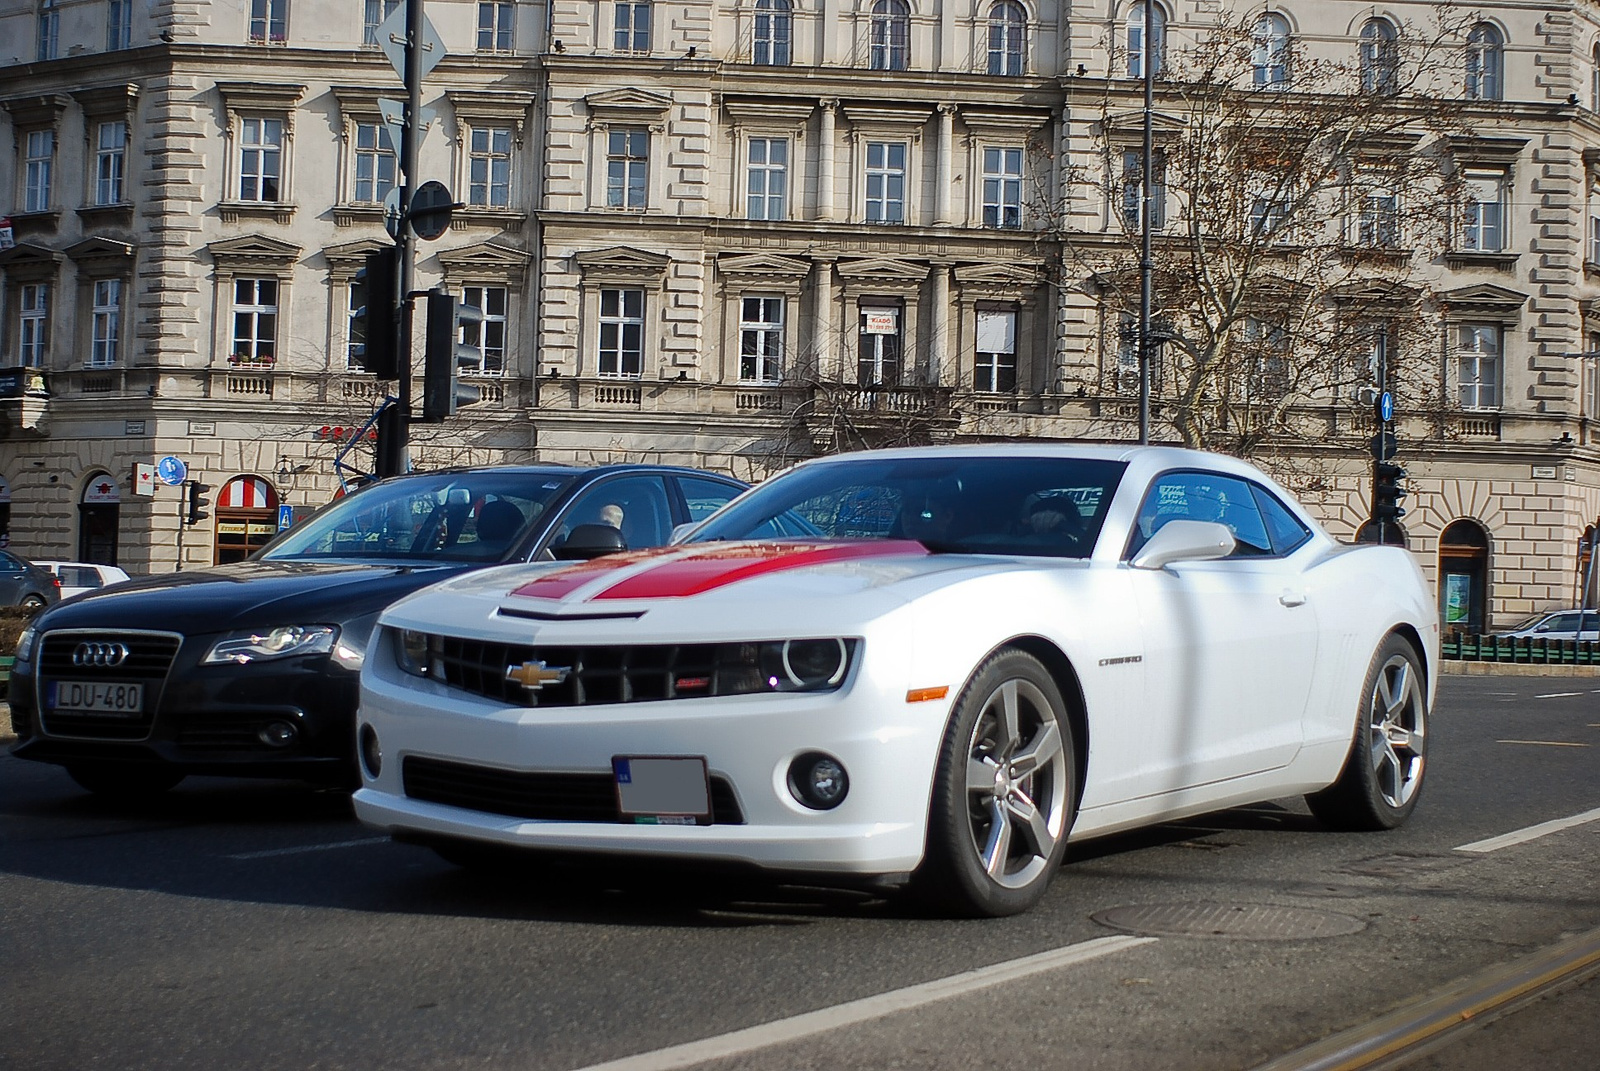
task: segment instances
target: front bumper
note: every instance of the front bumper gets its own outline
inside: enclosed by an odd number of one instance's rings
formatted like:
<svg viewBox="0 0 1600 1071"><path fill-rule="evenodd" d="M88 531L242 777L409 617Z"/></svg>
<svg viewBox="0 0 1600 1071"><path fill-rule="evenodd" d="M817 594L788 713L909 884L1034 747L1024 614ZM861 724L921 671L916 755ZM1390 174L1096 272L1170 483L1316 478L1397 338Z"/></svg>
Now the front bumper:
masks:
<svg viewBox="0 0 1600 1071"><path fill-rule="evenodd" d="M374 730L383 757L378 777L363 769L363 786L353 797L359 819L403 839L462 838L553 853L746 864L773 871L865 876L909 873L922 859L932 777L948 708L947 701L907 704L904 685L875 684L859 673L838 692L743 696L562 707L506 707L432 681L403 675L383 654L363 674L360 724ZM615 756L704 756L712 782L713 822L704 826L635 824L610 813L601 818L576 817L525 818L488 791L471 807L417 799L419 762L435 769L450 763L493 783L585 786L591 800L608 791ZM787 785L790 763L808 752L824 752L842 763L849 776L849 794L832 810L814 810L800 803Z"/></svg>
<svg viewBox="0 0 1600 1071"><path fill-rule="evenodd" d="M354 784L353 729L359 675L319 656L248 665L199 665L215 637L120 630L73 631L58 637L48 633L40 639L35 661L16 665L10 685L11 717L19 739L10 752L18 757L59 764L134 764L173 767L192 774L302 778L329 783ZM135 717L68 717L54 713L46 703L50 682L66 679L140 680L144 686L143 711ZM63 667L52 660L52 644L67 636L72 640L131 641L146 656L136 670ZM283 726L290 727L287 742L269 743Z"/></svg>

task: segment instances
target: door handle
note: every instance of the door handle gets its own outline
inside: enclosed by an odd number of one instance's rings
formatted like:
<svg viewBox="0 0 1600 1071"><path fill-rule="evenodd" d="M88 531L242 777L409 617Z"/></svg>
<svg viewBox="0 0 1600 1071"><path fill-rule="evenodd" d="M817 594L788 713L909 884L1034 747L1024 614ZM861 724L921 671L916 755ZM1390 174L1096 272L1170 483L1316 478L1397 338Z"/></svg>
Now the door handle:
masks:
<svg viewBox="0 0 1600 1071"><path fill-rule="evenodd" d="M1279 595L1279 602L1286 607L1296 607L1305 604L1308 597L1305 591L1294 591L1286 589Z"/></svg>

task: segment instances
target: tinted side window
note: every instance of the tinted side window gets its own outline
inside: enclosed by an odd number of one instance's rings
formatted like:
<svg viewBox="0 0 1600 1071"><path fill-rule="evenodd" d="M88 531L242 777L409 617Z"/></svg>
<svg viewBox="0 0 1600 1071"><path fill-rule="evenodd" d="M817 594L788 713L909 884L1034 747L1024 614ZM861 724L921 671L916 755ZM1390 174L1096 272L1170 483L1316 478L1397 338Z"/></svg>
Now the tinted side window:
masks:
<svg viewBox="0 0 1600 1071"><path fill-rule="evenodd" d="M1290 553L1310 538L1311 533L1275 496L1258 486L1252 485L1257 504L1271 538L1272 548L1275 554L1282 555Z"/></svg>
<svg viewBox="0 0 1600 1071"><path fill-rule="evenodd" d="M697 522L709 516L739 494L743 489L717 481L688 476L678 476L677 480L684 496L690 521Z"/></svg>
<svg viewBox="0 0 1600 1071"><path fill-rule="evenodd" d="M630 475L606 480L581 492L563 517L561 530L551 545L558 545L574 527L584 524L607 524L620 529L629 549L659 546L668 542L673 525L664 477L653 475Z"/></svg>
<svg viewBox="0 0 1600 1071"><path fill-rule="evenodd" d="M19 573L25 570L21 561L12 555L6 552L0 551L0 572L9 573Z"/></svg>
<svg viewBox="0 0 1600 1071"><path fill-rule="evenodd" d="M1237 478L1207 472L1176 472L1162 475L1152 485L1141 508L1128 554L1135 554L1160 527L1174 519L1220 522L1232 531L1238 544L1232 557L1267 555L1273 553L1271 539L1249 484Z"/></svg>
<svg viewBox="0 0 1600 1071"><path fill-rule="evenodd" d="M59 571L60 580L63 586L72 587L97 588L103 585L98 570L79 566L62 566Z"/></svg>

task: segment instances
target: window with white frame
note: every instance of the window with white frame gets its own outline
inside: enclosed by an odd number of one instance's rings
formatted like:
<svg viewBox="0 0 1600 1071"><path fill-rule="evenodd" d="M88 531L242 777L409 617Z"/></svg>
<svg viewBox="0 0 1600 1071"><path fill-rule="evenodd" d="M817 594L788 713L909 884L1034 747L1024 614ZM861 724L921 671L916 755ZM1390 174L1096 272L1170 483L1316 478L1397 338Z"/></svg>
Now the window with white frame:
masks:
<svg viewBox="0 0 1600 1071"><path fill-rule="evenodd" d="M1591 53L1590 92L1590 107L1592 111L1600 112L1600 43L1596 43Z"/></svg>
<svg viewBox="0 0 1600 1071"><path fill-rule="evenodd" d="M865 218L868 223L902 223L906 221L905 198L908 146L903 142L867 142L865 174Z"/></svg>
<svg viewBox="0 0 1600 1071"><path fill-rule="evenodd" d="M251 43L278 45L285 44L287 39L286 28L288 5L289 0L251 0L251 13L249 25L249 39Z"/></svg>
<svg viewBox="0 0 1600 1071"><path fill-rule="evenodd" d="M235 278L233 282L233 327L230 363L248 366L271 366L275 361L277 353L279 303L279 280L275 278Z"/></svg>
<svg viewBox="0 0 1600 1071"><path fill-rule="evenodd" d="M604 377L637 378L642 372L643 352L645 291L641 289L604 288L600 292L597 374Z"/></svg>
<svg viewBox="0 0 1600 1071"><path fill-rule="evenodd" d="M366 305L366 282L353 279L348 287L347 313L345 337L346 369L359 372L366 370L362 360L367 340L366 331L368 317L362 314ZM374 321L381 324L385 321L385 317L373 317Z"/></svg>
<svg viewBox="0 0 1600 1071"><path fill-rule="evenodd" d="M1129 233L1140 232L1142 228L1143 200L1143 149L1124 149L1122 155L1122 216L1124 227ZM1161 230L1165 225L1166 190L1165 185L1165 150L1155 149L1152 155L1150 208L1152 230Z"/></svg>
<svg viewBox="0 0 1600 1071"><path fill-rule="evenodd" d="M1286 392L1290 343L1288 327L1281 322L1257 317L1248 317L1243 321L1242 337L1250 371L1247 381L1247 386L1252 397L1276 397Z"/></svg>
<svg viewBox="0 0 1600 1071"><path fill-rule="evenodd" d="M247 202L278 202L281 198L281 186L285 123L283 119L262 117L243 117L240 121L239 154L239 200Z"/></svg>
<svg viewBox="0 0 1600 1071"><path fill-rule="evenodd" d="M97 131L95 204L101 206L122 204L125 200L125 170L128 127L126 121L114 120L98 123Z"/></svg>
<svg viewBox="0 0 1600 1071"><path fill-rule="evenodd" d="M123 50L131 47L132 0L107 0L107 51Z"/></svg>
<svg viewBox="0 0 1600 1071"><path fill-rule="evenodd" d="M509 53L513 50L515 6L508 2L494 2L490 0L480 0L478 6L476 51Z"/></svg>
<svg viewBox="0 0 1600 1071"><path fill-rule="evenodd" d="M1020 76L1026 73L1026 44L1027 12L1016 0L1001 0L990 7L988 15L988 54L987 73L991 75Z"/></svg>
<svg viewBox="0 0 1600 1071"><path fill-rule="evenodd" d="M1266 12L1256 20L1253 31L1252 66L1253 85L1265 88L1283 88L1290 82L1290 27L1286 17L1276 12Z"/></svg>
<svg viewBox="0 0 1600 1071"><path fill-rule="evenodd" d="M1248 215L1247 221L1249 237L1256 238L1276 237L1281 239L1289 221L1292 204L1292 191L1288 188L1286 180L1270 173L1258 172L1248 178L1246 203Z"/></svg>
<svg viewBox="0 0 1600 1071"><path fill-rule="evenodd" d="M651 6L650 2L631 2L620 0L615 4L614 17L614 50L618 52L645 53L650 52Z"/></svg>
<svg viewBox="0 0 1600 1071"><path fill-rule="evenodd" d="M987 393L1012 393L1016 387L1016 313L1014 309L980 308L976 310L976 350L974 370L974 390Z"/></svg>
<svg viewBox="0 0 1600 1071"><path fill-rule="evenodd" d="M791 0L756 0L752 60L754 64L784 66L790 64L792 53L792 11Z"/></svg>
<svg viewBox="0 0 1600 1071"><path fill-rule="evenodd" d="M45 61L57 59L59 50L59 9L57 0L40 0L37 19L37 37L36 60Z"/></svg>
<svg viewBox="0 0 1600 1071"><path fill-rule="evenodd" d="M646 127L618 126L609 128L607 136L607 182L606 205L613 208L644 209L647 202L649 156L649 131Z"/></svg>
<svg viewBox="0 0 1600 1071"><path fill-rule="evenodd" d="M118 362L120 350L120 328L123 286L121 279L103 279L94 281L92 297L92 329L89 367L110 367Z"/></svg>
<svg viewBox="0 0 1600 1071"><path fill-rule="evenodd" d="M1464 409L1497 409L1501 406L1503 325L1496 323L1462 323L1455 326L1456 342L1454 360L1458 403Z"/></svg>
<svg viewBox="0 0 1600 1071"><path fill-rule="evenodd" d="M18 364L27 367L42 367L46 351L48 335L49 285L45 283L30 283L19 286L18 345Z"/></svg>
<svg viewBox="0 0 1600 1071"><path fill-rule="evenodd" d="M1510 176L1503 170L1466 171L1463 177L1463 199L1461 219L1460 249L1471 252L1501 252L1507 248L1506 219L1506 205Z"/></svg>
<svg viewBox="0 0 1600 1071"><path fill-rule="evenodd" d="M378 45L377 29L400 6L400 0L363 0L363 45Z"/></svg>
<svg viewBox="0 0 1600 1071"><path fill-rule="evenodd" d="M1374 169L1365 169L1359 176L1355 193L1355 243L1363 247L1392 249L1400 246L1400 201L1396 176Z"/></svg>
<svg viewBox="0 0 1600 1071"><path fill-rule="evenodd" d="M397 156L390 142L387 125L379 122L357 122L355 128L354 178L352 196L353 202L367 204L382 203L397 184Z"/></svg>
<svg viewBox="0 0 1600 1071"><path fill-rule="evenodd" d="M1020 228L1022 224L1022 188L1023 150L1017 147L985 146L983 150L982 198L982 222L985 227L1008 229Z"/></svg>
<svg viewBox="0 0 1600 1071"><path fill-rule="evenodd" d="M502 286L470 285L462 287L461 304L477 309L483 315L480 323L464 322L461 326L460 346L476 351L479 359L475 368L464 362L461 366L462 374L502 376L504 369L507 329L508 289Z"/></svg>
<svg viewBox="0 0 1600 1071"><path fill-rule="evenodd" d="M789 159L789 141L785 138L756 137L749 139L747 151L747 219L778 220L787 218L787 183Z"/></svg>
<svg viewBox="0 0 1600 1071"><path fill-rule="evenodd" d="M1503 93L1504 40L1499 30L1491 24L1479 23L1469 31L1465 58L1465 88L1467 98L1481 100L1501 100Z"/></svg>
<svg viewBox="0 0 1600 1071"><path fill-rule="evenodd" d="M511 176L512 131L509 127L472 127L469 134L468 183L468 204L477 207L508 208Z"/></svg>
<svg viewBox="0 0 1600 1071"><path fill-rule="evenodd" d="M870 15L870 68L876 70L907 70L909 65L910 8L903 0L875 0Z"/></svg>
<svg viewBox="0 0 1600 1071"><path fill-rule="evenodd" d="M896 386L900 380L902 345L902 309L898 303L891 305L871 305L863 303L860 308L857 381L859 385L871 387Z"/></svg>
<svg viewBox="0 0 1600 1071"><path fill-rule="evenodd" d="M1399 86L1399 46L1398 33L1393 24L1384 19L1374 18L1367 21L1360 32L1359 53L1360 86L1363 92L1382 95L1397 93Z"/></svg>
<svg viewBox="0 0 1600 1071"><path fill-rule="evenodd" d="M1140 78L1144 77L1145 37L1145 3L1137 2L1130 6L1126 24L1127 62L1129 77ZM1160 5L1155 5L1150 11L1152 48L1148 50L1152 57L1152 73L1160 75L1164 65L1165 29L1166 15Z"/></svg>
<svg viewBox="0 0 1600 1071"><path fill-rule="evenodd" d="M24 139L24 185L23 208L24 212L44 212L50 209L52 191L53 167L55 152L55 135L52 129L39 129L26 132Z"/></svg>
<svg viewBox="0 0 1600 1071"><path fill-rule="evenodd" d="M1587 206L1588 234L1587 261L1591 264L1600 264L1600 176L1591 176L1589 181Z"/></svg>
<svg viewBox="0 0 1600 1071"><path fill-rule="evenodd" d="M781 377L782 369L785 301L782 296L748 295L741 298L740 339L740 362L739 377L742 382L777 382Z"/></svg>

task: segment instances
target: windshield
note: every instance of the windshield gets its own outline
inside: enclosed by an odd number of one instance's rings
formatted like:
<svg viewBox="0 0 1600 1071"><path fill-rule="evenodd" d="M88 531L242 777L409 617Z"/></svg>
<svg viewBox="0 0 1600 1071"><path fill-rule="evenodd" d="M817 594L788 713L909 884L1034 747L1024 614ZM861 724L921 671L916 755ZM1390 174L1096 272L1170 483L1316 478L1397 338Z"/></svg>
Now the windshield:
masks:
<svg viewBox="0 0 1600 1071"><path fill-rule="evenodd" d="M764 484L720 513L692 536L691 541L798 538L915 539L934 552L1079 557L1090 555L1115 488L1125 467L1121 462L1075 458L929 455L925 457L861 458L806 465Z"/></svg>
<svg viewBox="0 0 1600 1071"><path fill-rule="evenodd" d="M573 481L573 476L488 469L478 472L425 475L378 482L334 503L291 530L256 555L257 560L284 561L315 559L376 559L427 562L477 561L490 562L506 560L524 541L547 509Z"/></svg>

